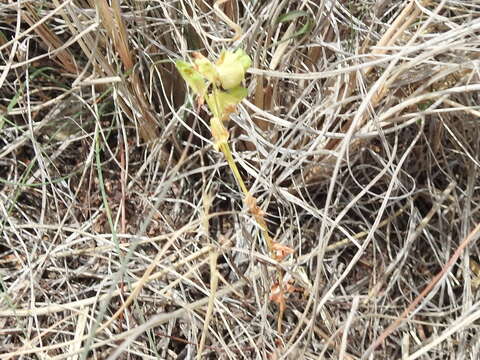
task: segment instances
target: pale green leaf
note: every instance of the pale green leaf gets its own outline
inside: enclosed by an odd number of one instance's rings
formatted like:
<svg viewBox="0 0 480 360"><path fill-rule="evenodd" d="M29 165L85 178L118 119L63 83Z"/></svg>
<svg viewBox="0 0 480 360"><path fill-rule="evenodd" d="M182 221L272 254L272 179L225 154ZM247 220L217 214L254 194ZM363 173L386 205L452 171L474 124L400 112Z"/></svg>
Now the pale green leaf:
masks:
<svg viewBox="0 0 480 360"><path fill-rule="evenodd" d="M199 73L210 82L216 84L219 82L219 75L216 66L210 62L207 58L206 58L202 56L194 60L194 62Z"/></svg>
<svg viewBox="0 0 480 360"><path fill-rule="evenodd" d="M222 120L226 120L231 113L235 111L237 105L246 97L248 93L247 89L240 86L237 87L227 92L216 89L211 93L205 97L206 102L214 116Z"/></svg>
<svg viewBox="0 0 480 360"><path fill-rule="evenodd" d="M278 23L290 22L300 17L309 17L310 15L308 12L304 11L296 10L298 11L292 11L285 14L280 15L275 22L275 23L279 24Z"/></svg>
<svg viewBox="0 0 480 360"><path fill-rule="evenodd" d="M197 95L201 97L205 96L208 86L206 82L204 77L190 64L186 62L181 60L176 60L175 65L182 77Z"/></svg>

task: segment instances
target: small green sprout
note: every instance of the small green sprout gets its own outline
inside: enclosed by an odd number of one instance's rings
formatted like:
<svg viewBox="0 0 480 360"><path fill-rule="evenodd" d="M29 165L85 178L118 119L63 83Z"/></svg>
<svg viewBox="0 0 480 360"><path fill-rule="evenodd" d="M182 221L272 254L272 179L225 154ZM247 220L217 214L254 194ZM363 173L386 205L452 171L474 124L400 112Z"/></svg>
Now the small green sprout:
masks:
<svg viewBox="0 0 480 360"><path fill-rule="evenodd" d="M255 198L251 195L244 183L233 157L228 143L229 133L224 123L228 120L229 116L236 111L236 106L248 95L248 91L242 84L246 73L252 62L249 56L242 50L238 48L235 52L223 50L215 65L199 53L194 53L194 62L190 64L180 60L175 63L178 70L184 79L198 97L200 105L205 100L213 116L210 120L210 128L214 141L214 148L223 153L245 197L245 203L261 228L270 252L273 251L273 242L268 233L267 225L264 219L264 215L257 203Z"/></svg>
<svg viewBox="0 0 480 360"><path fill-rule="evenodd" d="M193 53L194 58L193 65L179 59L175 64L183 78L198 97L198 103L202 104L204 99L213 115L210 121L210 128L214 141L214 148L223 153L245 197L245 202L251 213L255 218L260 226L270 252L272 252L273 241L270 237L263 213L256 203L256 199L249 192L240 174L228 144L229 133L224 123L228 120L229 116L236 111L236 107L248 94L248 90L242 86L246 73L252 62L250 57L241 49L234 51L223 50L215 65L199 53Z"/></svg>
<svg viewBox="0 0 480 360"><path fill-rule="evenodd" d="M214 148L223 153L245 197L245 203L261 228L269 250L272 254L274 243L269 234L267 224L264 218L264 213L257 204L256 200L247 189L234 160L228 143L229 133L224 124L232 113L236 111L236 107L248 94L247 89L241 85L252 62L249 56L242 50L238 48L235 52L223 50L215 65L199 53L194 53L194 62L190 64L180 60L175 63L178 70L184 79L198 97L200 98L198 102L202 105L204 98L213 116L210 120L210 128L214 141Z"/></svg>
<svg viewBox="0 0 480 360"><path fill-rule="evenodd" d="M204 99L213 116L210 120L210 128L214 141L214 146L217 151L221 151L224 155L240 188L244 195L244 202L260 227L271 257L277 261L281 261L286 256L294 252L291 248L279 244L270 237L264 211L257 204L257 199L250 193L243 180L234 159L228 143L229 133L224 123L228 121L230 114L234 113L238 104L248 95L248 90L242 86L246 73L252 62L249 56L242 49L234 51L222 51L215 65L199 53L194 53L193 65L179 59L175 64L183 78L198 97L198 104L203 104ZM279 303L278 331L281 332L282 319L285 308L284 293L289 290L284 289L282 271L278 271L278 279L277 284L278 292L273 301Z"/></svg>

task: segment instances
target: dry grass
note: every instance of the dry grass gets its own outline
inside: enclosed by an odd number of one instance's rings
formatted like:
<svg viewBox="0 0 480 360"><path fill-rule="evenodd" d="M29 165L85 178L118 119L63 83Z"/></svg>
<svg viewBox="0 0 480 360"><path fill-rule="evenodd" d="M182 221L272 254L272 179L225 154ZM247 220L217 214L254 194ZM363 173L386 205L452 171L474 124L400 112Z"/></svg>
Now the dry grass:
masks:
<svg viewBox="0 0 480 360"><path fill-rule="evenodd" d="M103 0L3 1L0 9L0 359L84 359L88 358L169 359L477 359L480 351L480 256L477 236L480 220L480 108L480 2L471 0L325 1L229 0L216 5L209 0L133 1ZM172 61L198 51L214 60L224 47L243 47L255 62L246 80L251 94L231 121L231 147L244 179L263 208L274 240L296 251L280 264L270 259L259 228L251 218L223 157L213 149L206 109L197 110ZM279 270L288 284L287 305L279 333L278 308L272 297Z"/></svg>

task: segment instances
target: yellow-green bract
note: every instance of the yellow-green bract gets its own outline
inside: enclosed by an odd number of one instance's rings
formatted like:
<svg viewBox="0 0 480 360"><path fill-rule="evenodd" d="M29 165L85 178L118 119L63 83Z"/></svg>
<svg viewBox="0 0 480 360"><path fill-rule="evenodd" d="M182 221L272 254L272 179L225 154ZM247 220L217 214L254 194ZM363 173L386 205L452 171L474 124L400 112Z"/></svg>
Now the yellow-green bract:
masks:
<svg viewBox="0 0 480 360"><path fill-rule="evenodd" d="M198 53L194 54L195 58L192 65L179 59L175 64L180 74L197 96L205 99L210 110L217 119L226 120L230 114L235 111L235 107L241 100L247 96L247 89L241 86L242 81L244 80L247 69L251 66L251 58L241 49L237 49L235 52L224 50L215 64L211 63L208 59Z"/></svg>
<svg viewBox="0 0 480 360"><path fill-rule="evenodd" d="M177 69L182 77L197 95L202 97L205 96L207 89L207 85L202 75L197 71L196 71L192 65L182 60L178 60L175 64Z"/></svg>
<svg viewBox="0 0 480 360"><path fill-rule="evenodd" d="M217 67L221 84L224 89L231 89L240 85L244 78L246 70L251 66L251 58L241 49L239 49L233 53L228 51L223 51L220 56L217 62Z"/></svg>
<svg viewBox="0 0 480 360"><path fill-rule="evenodd" d="M206 101L210 110L216 118L223 120L227 120L230 114L235 111L235 107L241 100L247 96L247 89L243 87L239 86L235 88L228 91L222 91L215 88L209 95L205 96Z"/></svg>

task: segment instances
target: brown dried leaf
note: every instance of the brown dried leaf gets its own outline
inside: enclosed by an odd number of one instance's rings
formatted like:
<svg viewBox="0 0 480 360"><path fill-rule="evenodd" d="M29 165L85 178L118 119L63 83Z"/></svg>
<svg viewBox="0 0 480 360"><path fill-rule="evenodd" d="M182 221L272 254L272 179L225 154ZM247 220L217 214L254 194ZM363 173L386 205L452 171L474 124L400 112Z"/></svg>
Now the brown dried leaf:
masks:
<svg viewBox="0 0 480 360"><path fill-rule="evenodd" d="M280 261L281 261L287 256L290 254L294 253L293 249L285 245L283 245L277 242L273 242L272 245L272 252L273 250L275 260Z"/></svg>

